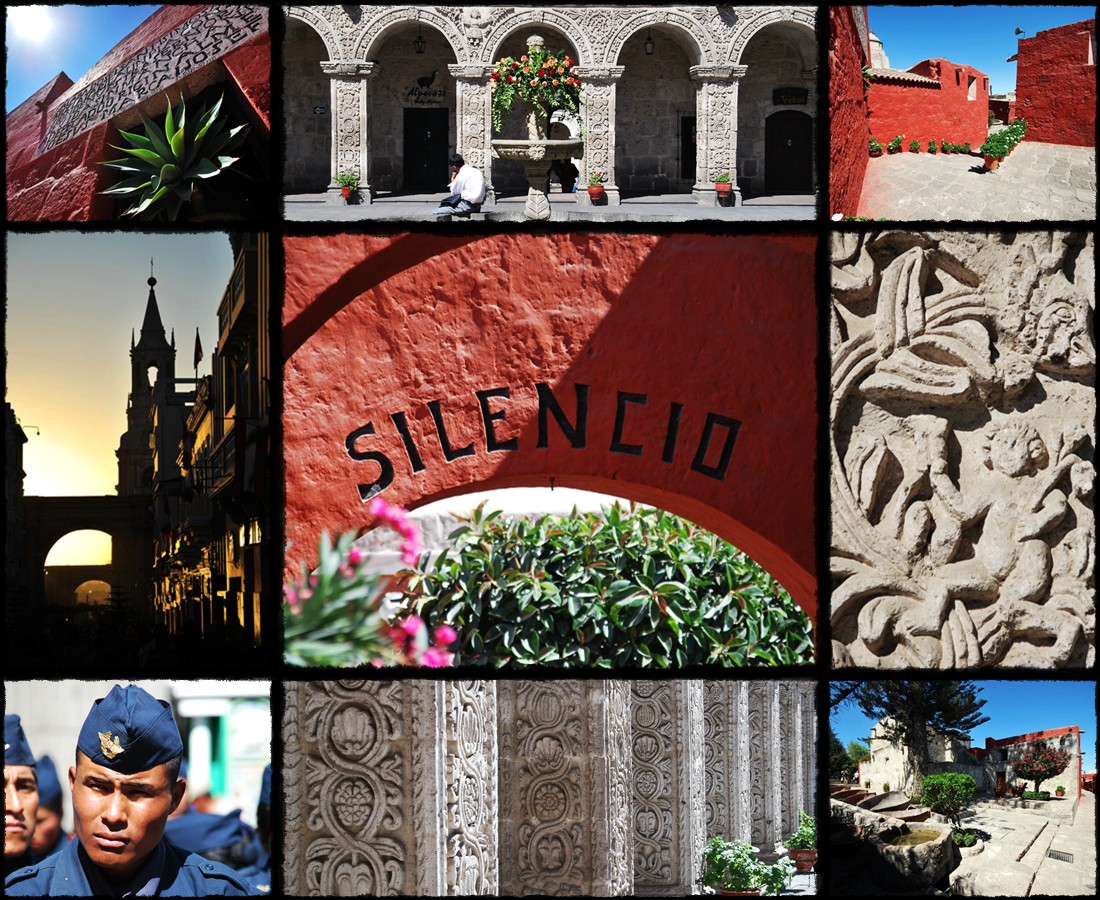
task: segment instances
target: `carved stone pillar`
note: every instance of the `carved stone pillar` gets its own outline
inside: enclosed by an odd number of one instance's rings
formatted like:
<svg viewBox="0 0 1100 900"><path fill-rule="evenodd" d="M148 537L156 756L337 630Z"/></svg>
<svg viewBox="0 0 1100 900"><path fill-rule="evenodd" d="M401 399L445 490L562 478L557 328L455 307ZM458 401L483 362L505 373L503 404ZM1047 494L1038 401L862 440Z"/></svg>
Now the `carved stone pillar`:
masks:
<svg viewBox="0 0 1100 900"><path fill-rule="evenodd" d="M704 750L704 683L696 680L633 681L632 686L632 738L634 777L634 890L637 895L685 895L694 893L701 872L706 833Z"/></svg>
<svg viewBox="0 0 1100 900"><path fill-rule="evenodd" d="M583 85L582 111L584 118L584 162L576 196L578 204L590 204L587 192L580 189L587 183L587 177L596 172L602 172L606 178L604 185L608 205L619 205L621 201L615 175L616 123L616 84L626 69L622 66L577 66L575 70Z"/></svg>
<svg viewBox="0 0 1100 900"><path fill-rule="evenodd" d="M284 867L285 888L290 895L343 896L412 894L432 896L497 892L495 831L496 787L494 716L496 686L491 682L461 683L423 680L377 681L287 682L283 725L286 853Z"/></svg>
<svg viewBox="0 0 1100 900"><path fill-rule="evenodd" d="M730 840L747 840L767 851L795 830L799 810L814 811L816 717L812 682L755 682L707 681L705 699L706 816L708 836L720 835Z"/></svg>
<svg viewBox="0 0 1100 900"><path fill-rule="evenodd" d="M492 183L490 143L491 137L491 96L489 77L492 71L490 67L453 64L447 67L456 82L456 150L467 163L482 171L486 182L486 202L496 204L495 190Z"/></svg>
<svg viewBox="0 0 1100 900"><path fill-rule="evenodd" d="M714 189L714 176L720 172L729 172L733 190L733 205L741 205L742 199L736 171L737 149L737 129L738 83L747 71L747 66L692 66L688 71L696 84L697 148L696 182L691 191L700 205L717 205L717 196Z"/></svg>
<svg viewBox="0 0 1100 900"><path fill-rule="evenodd" d="M329 202L340 202L340 188L335 183L336 174L346 172L359 175L361 196L372 203L372 192L370 182L368 113L369 105L369 79L378 73L378 64L372 62L352 61L321 62L322 70L331 77L332 141L332 167L328 196Z"/></svg>
<svg viewBox="0 0 1100 900"><path fill-rule="evenodd" d="M546 895L585 894L596 896L628 895L633 892L633 845L631 819L630 683L622 680L503 681L498 683L500 766L500 892L507 895L541 894Z"/></svg>

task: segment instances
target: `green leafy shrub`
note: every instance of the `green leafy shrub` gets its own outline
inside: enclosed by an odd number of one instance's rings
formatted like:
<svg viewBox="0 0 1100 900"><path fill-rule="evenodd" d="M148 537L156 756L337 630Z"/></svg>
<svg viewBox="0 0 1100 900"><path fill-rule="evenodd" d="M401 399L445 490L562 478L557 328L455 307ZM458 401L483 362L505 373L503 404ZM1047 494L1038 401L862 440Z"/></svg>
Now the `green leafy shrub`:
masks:
<svg viewBox="0 0 1100 900"><path fill-rule="evenodd" d="M897 135L888 143L888 148L889 152L894 153L899 152L900 150L903 139L903 135Z"/></svg>
<svg viewBox="0 0 1100 900"><path fill-rule="evenodd" d="M649 508L627 513L614 504L599 515L542 516L536 519L501 519L499 513L484 514L481 506L451 536L454 546L418 568L409 579L403 607L429 621L451 625L460 635L454 648L455 664L666 667L692 665L808 664L813 661L810 620L775 580L744 554L716 536L666 512Z"/></svg>
<svg viewBox="0 0 1100 900"><path fill-rule="evenodd" d="M247 125L230 128L227 117L220 115L222 97L209 109L204 106L188 120L186 104L182 96L174 116L169 99L164 125L160 127L142 112L141 117L146 135L118 131L131 147L111 146L128 154L127 158L102 162L101 165L132 174L102 193L132 199L134 203L122 213L148 220L164 217L175 222L186 204L190 203L201 182L218 176L237 161L237 157L225 155L243 142Z"/></svg>
<svg viewBox="0 0 1100 900"><path fill-rule="evenodd" d="M1067 768L1070 758L1068 752L1050 747L1042 743L1029 746L1018 758L1011 762L1016 775L1035 782L1035 792L1039 791L1041 782L1061 774Z"/></svg>
<svg viewBox="0 0 1100 900"><path fill-rule="evenodd" d="M978 839L977 834L971 830L956 830L952 832L952 839L956 846L961 847L971 847L975 845Z"/></svg>
<svg viewBox="0 0 1100 900"><path fill-rule="evenodd" d="M914 139L909 142L908 147L909 151L915 153L919 153L920 145L918 140Z"/></svg>
<svg viewBox="0 0 1100 900"><path fill-rule="evenodd" d="M704 868L700 880L706 886L721 890L746 891L763 888L763 895L778 895L785 886L787 881L795 873L795 863L787 856L773 864L765 864L756 857L757 848L746 842L728 842L719 837L712 837L706 845L704 856Z"/></svg>
<svg viewBox="0 0 1100 900"><path fill-rule="evenodd" d="M969 801L977 793L977 786L973 776L955 772L929 774L924 778L922 789L922 800L933 812L950 818L956 830L961 830L961 812Z"/></svg>
<svg viewBox="0 0 1100 900"><path fill-rule="evenodd" d="M1025 790L1023 793L1023 799L1030 800L1048 801L1051 796L1049 791L1033 791Z"/></svg>
<svg viewBox="0 0 1100 900"><path fill-rule="evenodd" d="M884 146L873 137L869 137L869 152L872 153L881 152Z"/></svg>
<svg viewBox="0 0 1100 900"><path fill-rule="evenodd" d="M816 849L817 832L815 817L800 809L799 814L799 826L793 834L782 843L788 849Z"/></svg>
<svg viewBox="0 0 1100 900"><path fill-rule="evenodd" d="M936 143L934 139L929 141L927 152L930 154L934 155L938 152L938 148Z"/></svg>

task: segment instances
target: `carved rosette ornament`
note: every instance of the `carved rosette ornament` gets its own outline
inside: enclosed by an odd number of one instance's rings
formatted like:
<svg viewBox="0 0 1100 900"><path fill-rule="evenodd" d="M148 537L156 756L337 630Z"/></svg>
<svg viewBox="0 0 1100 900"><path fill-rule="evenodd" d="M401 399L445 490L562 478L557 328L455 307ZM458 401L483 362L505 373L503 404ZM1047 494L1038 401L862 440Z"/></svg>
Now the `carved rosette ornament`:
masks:
<svg viewBox="0 0 1100 900"><path fill-rule="evenodd" d="M585 150L584 155L585 177L598 172L605 176L604 188L608 203L612 205L620 203L619 189L615 183L614 147L615 143L615 86L625 70L623 66L603 66L599 67L579 65L574 70L582 82L582 103L581 108L584 119Z"/></svg>
<svg viewBox="0 0 1100 900"><path fill-rule="evenodd" d="M729 173L736 204L740 202L740 191L737 185L737 119L738 83L747 70L745 66L694 66L689 70L696 85L697 147L696 183L693 190L700 202L717 203L713 188L714 178L720 173Z"/></svg>
<svg viewBox="0 0 1100 900"><path fill-rule="evenodd" d="M332 79L332 91L333 125L335 132L332 150L332 174L329 191L338 196L335 178L340 173L359 174L361 195L369 201L371 194L369 179L369 135L368 131L369 79L378 73L377 65L367 61L322 62L322 71Z"/></svg>
<svg viewBox="0 0 1100 900"><path fill-rule="evenodd" d="M1095 441L1094 243L1091 233L1039 232L939 234L887 230L833 237L833 282L831 432L833 512L831 613L835 664L882 667L1084 666L1094 661Z"/></svg>

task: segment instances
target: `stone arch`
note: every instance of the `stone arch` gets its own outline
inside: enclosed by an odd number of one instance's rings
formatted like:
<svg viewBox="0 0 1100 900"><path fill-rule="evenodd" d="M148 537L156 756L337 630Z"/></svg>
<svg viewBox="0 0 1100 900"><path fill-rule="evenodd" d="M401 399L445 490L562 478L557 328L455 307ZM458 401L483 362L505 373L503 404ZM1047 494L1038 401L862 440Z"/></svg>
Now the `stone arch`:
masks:
<svg viewBox="0 0 1100 900"><path fill-rule="evenodd" d="M576 22L560 12L552 9L532 9L523 10L508 16L492 27L484 42L485 48L491 51L480 60L486 65L490 65L501 56L504 44L518 32L541 33L540 29L552 28L560 32L575 47L578 62L583 65L589 65L595 60L596 52L591 45L586 33L578 28Z"/></svg>
<svg viewBox="0 0 1100 900"><path fill-rule="evenodd" d="M369 60L375 59L379 47L383 45L394 31L410 24L422 23L439 32L448 43L459 64L468 63L463 54L469 49L463 35L451 19L440 14L432 7L409 7L389 8L366 22L361 22L357 25L358 35L352 54L354 59Z"/></svg>
<svg viewBox="0 0 1100 900"><path fill-rule="evenodd" d="M508 236L412 234L387 237L344 235L287 239L284 344L287 578L313 559L319 533L369 527L365 501L374 496L412 507L476 488L559 484L629 496L676 512L734 543L767 568L812 618L817 605L813 532L813 467L817 412L813 393L816 329L804 303L813 295L813 239L687 235L532 235L519 255ZM783 367L747 365L783 352ZM309 260L332 260L323 270Z"/></svg>
<svg viewBox="0 0 1100 900"><path fill-rule="evenodd" d="M615 64L628 41L644 29L656 28L658 32L672 35L688 55L690 65L705 64L715 56L715 43L695 20L674 10L647 9L632 16L618 27L607 43L602 59L598 60L598 64Z"/></svg>
<svg viewBox="0 0 1100 900"><path fill-rule="evenodd" d="M332 175L332 84L330 76L323 71L322 64L332 58L332 48L327 37L314 26L319 17L310 9L312 21L289 14L283 44L284 89L282 95L286 144L286 165L284 171L284 192L289 193L326 191Z"/></svg>
<svg viewBox="0 0 1100 900"><path fill-rule="evenodd" d="M742 56L746 47L751 39L762 30L772 25L780 23L790 23L808 31L816 42L816 12L814 8L791 7L768 7L758 13L754 12L743 20L743 26L737 29L730 44L729 62L738 65L742 64ZM806 62L816 66L816 58Z"/></svg>
<svg viewBox="0 0 1100 900"><path fill-rule="evenodd" d="M284 15L288 18L299 20L313 29L322 40L326 49L328 60L338 60L343 57L342 43L337 33L335 24L324 13L326 7L306 6L289 6L284 8Z"/></svg>

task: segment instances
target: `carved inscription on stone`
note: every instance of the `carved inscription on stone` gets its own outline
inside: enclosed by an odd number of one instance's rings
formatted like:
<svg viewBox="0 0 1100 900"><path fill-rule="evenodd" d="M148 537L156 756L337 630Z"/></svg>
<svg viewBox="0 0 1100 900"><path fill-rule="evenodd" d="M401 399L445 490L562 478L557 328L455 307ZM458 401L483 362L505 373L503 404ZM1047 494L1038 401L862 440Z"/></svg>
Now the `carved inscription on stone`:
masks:
<svg viewBox="0 0 1100 900"><path fill-rule="evenodd" d="M833 521L831 613L835 664L888 667L1082 666L1094 660L1095 434L1094 243L1091 234L1058 232L912 233L888 230L834 237L831 428Z"/></svg>
<svg viewBox="0 0 1100 900"><path fill-rule="evenodd" d="M266 7L237 5L207 7L126 61L98 78L59 105L38 152L45 152L176 84L183 78L225 55L251 38L268 30Z"/></svg>

